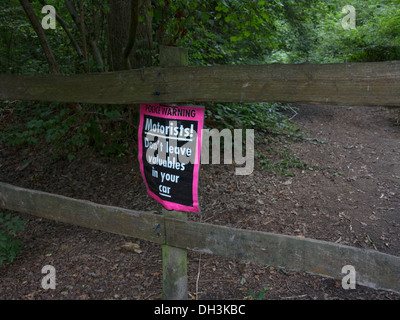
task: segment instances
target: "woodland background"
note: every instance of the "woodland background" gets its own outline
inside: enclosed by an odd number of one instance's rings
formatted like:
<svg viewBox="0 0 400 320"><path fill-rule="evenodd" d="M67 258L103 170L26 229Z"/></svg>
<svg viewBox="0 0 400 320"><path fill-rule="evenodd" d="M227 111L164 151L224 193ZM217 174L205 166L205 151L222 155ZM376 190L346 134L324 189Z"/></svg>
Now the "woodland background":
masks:
<svg viewBox="0 0 400 320"><path fill-rule="evenodd" d="M190 65L237 65L241 64L362 62L400 59L400 0L353 0L307 1L282 0L264 1L246 0L200 1L102 0L9 0L0 10L0 73L27 74L59 73L68 74L115 71L138 68L158 66L159 45L181 46L189 49ZM67 157L71 162L76 156L77 151L83 149L107 157L122 157L126 155L135 155L137 143L137 106L97 105L78 104L5 101L0 107L0 116L12 112L12 119L7 126L1 128L0 142L30 150L43 145L52 157ZM277 104L242 104L221 103L207 105L206 125L219 128L253 128L260 132L276 133L284 131L294 132L284 114L292 106ZM46 15L40 12L45 4L54 5L57 15L56 29L44 30L41 26L42 18ZM342 26L342 20L348 13L341 10L346 5L352 5L356 10L356 29L346 31Z"/></svg>

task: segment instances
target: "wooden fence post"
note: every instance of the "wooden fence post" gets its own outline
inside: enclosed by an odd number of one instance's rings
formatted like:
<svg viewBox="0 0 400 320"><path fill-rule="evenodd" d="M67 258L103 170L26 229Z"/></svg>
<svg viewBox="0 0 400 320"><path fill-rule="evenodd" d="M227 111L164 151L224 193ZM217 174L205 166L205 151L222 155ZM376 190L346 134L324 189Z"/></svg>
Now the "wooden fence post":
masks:
<svg viewBox="0 0 400 320"><path fill-rule="evenodd" d="M162 258L163 280L163 290L162 295L164 300L187 300L188 298L187 262L187 249L184 249L163 244L162 247ZM164 216L185 221L187 220L187 214L184 212L170 211L163 209Z"/></svg>
<svg viewBox="0 0 400 320"><path fill-rule="evenodd" d="M188 300L187 262L187 249L179 248L167 245L162 245L162 259L163 279L162 283L163 287L162 297L166 300ZM160 65L164 67L171 66L188 66L188 52L186 48L160 46ZM173 211L169 211L163 208L163 216L186 221L188 216L185 212Z"/></svg>

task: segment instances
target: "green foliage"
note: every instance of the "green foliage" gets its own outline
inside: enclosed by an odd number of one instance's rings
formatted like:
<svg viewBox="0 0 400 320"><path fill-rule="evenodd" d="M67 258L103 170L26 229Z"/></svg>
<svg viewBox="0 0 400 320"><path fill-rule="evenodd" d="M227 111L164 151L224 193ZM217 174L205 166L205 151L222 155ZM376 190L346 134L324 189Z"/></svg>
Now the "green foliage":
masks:
<svg viewBox="0 0 400 320"><path fill-rule="evenodd" d="M321 63L352 61L378 61L399 59L400 33L400 7L397 0L378 1L374 0L342 0L322 1L288 0L262 1L250 0L244 1L232 0L203 2L198 1L178 0L171 5L167 14L161 15L162 9L166 7L166 2L156 8L155 30L161 26L169 44L188 47L192 64L206 65L211 64L253 64L278 62L289 63L298 63L306 61ZM356 30L345 30L342 26L342 19L347 15L341 11L345 5L353 5L356 10Z"/></svg>
<svg viewBox="0 0 400 320"><path fill-rule="evenodd" d="M295 63L305 61L318 62L368 61L372 60L399 59L400 35L400 8L398 0L332 0L328 1L304 0L275 0L271 1L251 0L227 0L221 1L178 0L153 2L151 11L147 12L152 18L153 38L153 46L156 50L159 44L189 47L189 56L192 64L200 65L215 64L241 64L273 62ZM37 37L18 1L10 0L0 11L0 73L46 73L47 67ZM59 24L56 30L47 30L46 35L62 72L67 73L83 72L83 65L96 72L98 66L90 53L87 60L82 60L74 50L70 40ZM84 2L85 20L90 37L97 39L103 58L107 58L107 46L106 17L109 12L107 1L89 0ZM341 10L346 5L353 5L356 10L356 30L344 30L340 23L345 15ZM58 13L69 26L75 25L62 0L47 1L56 7ZM40 1L33 0L32 5L39 19L43 16ZM69 28L78 43L81 38L79 28ZM144 18L140 17L139 21L143 22Z"/></svg>
<svg viewBox="0 0 400 320"><path fill-rule="evenodd" d="M315 62L366 62L392 60L400 59L400 8L397 1L379 1L369 0L359 1L335 1L336 6L330 10L326 10L320 23L310 28L310 32L312 35L313 42L308 51L310 61ZM356 11L356 29L350 30L345 30L341 23L346 14L341 12L341 8L348 4L353 5Z"/></svg>
<svg viewBox="0 0 400 320"><path fill-rule="evenodd" d="M152 1L152 8L146 13L152 17L153 43L154 52L140 51L139 55L152 55L153 61L157 63L157 45L174 45L189 48L189 57L191 65L286 63L297 63L308 61L316 63L381 61L400 59L400 4L398 0L332 0L328 1L306 0L244 0L202 1L183 0L169 1ZM72 161L79 149L90 147L96 153L107 156L121 156L135 151L137 113L123 106L81 105L80 109L73 109L68 104L6 103L0 107L0 113L12 111L11 121L1 128L0 141L30 149L47 144L53 155L66 157ZM48 72L48 67L37 37L18 0L9 0L0 10L0 73L14 73L37 74ZM107 71L110 64L109 37L119 36L107 33L108 1L88 0L83 5L87 35L87 57L80 57L58 22L56 30L45 30L46 36L62 73L68 74L98 71L89 40L95 38ZM206 105L207 125L218 128L254 128L255 132L276 135L286 134L293 138L299 137L294 127L284 114L291 108L284 105L261 103L244 104L232 103L220 103ZM76 26L63 0L48 0L48 4L55 6L57 13L62 17L79 46L83 49L83 37L80 28ZM356 30L345 30L341 24L344 15L342 9L347 4L356 8ZM31 3L40 22L42 16L40 0L33 0ZM72 0L79 12L78 2ZM146 21L142 15L138 23Z"/></svg>
<svg viewBox="0 0 400 320"><path fill-rule="evenodd" d="M271 290L270 289L270 287L266 286L261 290L257 291L249 290L249 295L244 297L245 300L264 300L266 296L267 291Z"/></svg>
<svg viewBox="0 0 400 320"><path fill-rule="evenodd" d="M66 105L60 104L55 104L37 103L35 104L19 103L13 105L14 122L11 122L4 130L1 140L12 146L36 147L44 143L53 146L52 151L55 156L64 155L72 160L75 151L86 144L88 140L86 133L90 124L81 122L81 112L74 113Z"/></svg>
<svg viewBox="0 0 400 320"><path fill-rule="evenodd" d="M130 121L125 120L126 117L120 110L112 108L119 108L123 111L123 108L119 106L111 108L110 106L97 106L95 115L91 117L88 124L89 126L88 133L90 146L94 147L94 151L101 155L108 157L114 156L121 157L130 153L135 152L132 148L132 142L136 140L137 128L133 126ZM135 123L138 117L138 111L136 110L131 121Z"/></svg>
<svg viewBox="0 0 400 320"><path fill-rule="evenodd" d="M281 41L270 53L266 55L264 61L268 63L280 62L285 63L298 63L309 61L314 63L357 62L395 60L399 60L400 32L400 8L398 0L386 0L382 1L370 0L335 0L331 1L310 2L307 4L302 1L291 2L285 3L284 18L279 17L275 23L277 28L275 33ZM342 25L342 19L349 13L343 13L342 8L346 5L353 5L356 11L356 30L345 30Z"/></svg>
<svg viewBox="0 0 400 320"><path fill-rule="evenodd" d="M156 31L161 27L168 40L163 42L173 45L188 47L191 63L200 65L215 64L235 64L258 63L263 62L263 57L273 49L279 48L281 42L280 34L276 32L281 20L285 20L285 12L297 2L291 0L283 1L257 1L253 0L243 1L234 0L218 1L200 1L178 0L170 4L166 14L162 14L166 2L162 1L163 5L157 8L154 18L159 18L155 26ZM305 5L306 1L300 1ZM315 1L307 1L312 3Z"/></svg>
<svg viewBox="0 0 400 320"><path fill-rule="evenodd" d="M292 133L296 130L294 125L288 120L290 119L281 112L289 109L289 106L283 104L271 103L218 103L216 104L211 104L206 106L206 124L220 129L226 128L231 129L237 128L246 129L252 128L257 133L262 133L281 134Z"/></svg>
<svg viewBox="0 0 400 320"><path fill-rule="evenodd" d="M128 142L136 133L123 118L121 112L108 106L99 106L83 105L78 109L74 110L71 105L56 103L13 103L8 106L7 110L12 110L12 114L7 125L1 128L0 142L4 142L11 146L21 146L26 150L46 145L50 155L56 158L67 157L71 162L75 157L77 152L83 148L92 147L93 151L103 156L122 156L127 153L130 146ZM6 108L0 108L0 113L5 112Z"/></svg>
<svg viewBox="0 0 400 320"><path fill-rule="evenodd" d="M268 153L270 155L266 155L263 153L256 153L256 156L259 160L262 165L262 170L267 169L272 172L284 176L295 176L293 169L305 169L309 166L301 161L297 155L292 153L286 145L280 150L276 150L275 148L269 148ZM271 158L276 158L279 160L274 160Z"/></svg>
<svg viewBox="0 0 400 320"><path fill-rule="evenodd" d="M289 119L283 112L292 111L292 107L284 104L252 103L239 104L233 103L226 103L222 104L206 105L206 125L211 128L217 128L220 130L225 128L232 129L238 128L245 129L251 128L255 130L255 140L261 143L265 143L270 146L269 139L275 141L277 138L280 142L289 140L294 141L306 140L316 144L313 138L306 138ZM256 158L261 164L262 171L266 169L279 175L288 176L295 176L294 169L304 169L310 167L299 159L299 157L291 152L286 144L283 148L276 148L271 145L268 149L268 155L261 152L256 152ZM267 133L271 137L262 141ZM321 141L316 141L322 143Z"/></svg>
<svg viewBox="0 0 400 320"><path fill-rule="evenodd" d="M11 146L23 147L25 151L45 146L50 155L56 158L65 157L72 161L78 152L84 148L89 148L99 155L110 157L114 156L121 157L127 154L136 153L134 144L137 139L137 128L131 124L138 121L138 109L125 110L122 106L106 106L80 105L80 109L74 110L69 104L51 103L28 103L16 102L5 104L0 109L0 115L7 118L0 130L0 142L4 142ZM255 129L256 139L260 139L263 133L293 137L298 137L297 129L282 112L290 110L291 107L280 104L256 103L219 103L206 105L206 125L211 128L223 129L228 128ZM126 116L129 110L131 116Z"/></svg>
<svg viewBox="0 0 400 320"><path fill-rule="evenodd" d="M16 236L18 231L23 231L24 229L23 221L17 216L12 217L10 213L5 215L0 211L0 266L5 261L13 262L17 254L21 253L21 242Z"/></svg>
<svg viewBox="0 0 400 320"><path fill-rule="evenodd" d="M35 74L48 73L48 66L45 59L37 36L30 22L18 0L7 0L0 10L0 73L14 73ZM61 70L66 73L73 73L76 71L75 66L76 57L68 39L60 26L54 30L45 32ZM41 11L42 6L38 0L33 0L32 6L40 22L43 15ZM65 9L61 10L64 6L63 1L59 0L50 0L45 2L56 7L58 13L64 13ZM71 22L71 18L64 14L63 16L67 23Z"/></svg>

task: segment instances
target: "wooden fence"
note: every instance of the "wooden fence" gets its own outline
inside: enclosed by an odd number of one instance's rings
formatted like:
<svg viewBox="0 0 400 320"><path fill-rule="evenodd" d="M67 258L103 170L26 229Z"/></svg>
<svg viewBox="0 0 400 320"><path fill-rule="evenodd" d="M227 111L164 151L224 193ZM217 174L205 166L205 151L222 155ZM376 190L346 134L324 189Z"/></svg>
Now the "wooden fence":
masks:
<svg viewBox="0 0 400 320"><path fill-rule="evenodd" d="M108 206L48 193L26 189L0 182L0 208L15 211L32 214L39 217L89 228L137 238L173 247L182 248L265 265L299 271L340 279L345 275L341 273L343 265L351 265L355 267L357 278L357 284L378 289L392 290L400 293L400 257L390 255L371 250L362 249L324 241L256 231L246 230L170 218L163 215Z"/></svg>
<svg viewBox="0 0 400 320"><path fill-rule="evenodd" d="M377 105L400 106L400 61L391 62L314 65L310 64L286 65L189 67L163 67L119 72L76 75L0 75L0 100L32 100L111 104L197 102L271 102L312 103L334 105ZM374 288L400 292L400 257L323 241L262 232L245 230L188 221L166 215L161 215L107 206L38 191L25 189L0 182L0 208L27 213L54 220L150 241L174 248L188 249L271 266L306 272L339 279L343 279L342 266L353 265L356 270L358 284Z"/></svg>
<svg viewBox="0 0 400 320"><path fill-rule="evenodd" d="M117 72L70 75L0 75L0 100L31 100L109 104L200 102L259 102L308 103L334 105L357 105L366 106L379 105L400 106L400 60L392 62L332 64L315 65L311 64L287 65L281 64L246 66L174 67L154 68Z"/></svg>

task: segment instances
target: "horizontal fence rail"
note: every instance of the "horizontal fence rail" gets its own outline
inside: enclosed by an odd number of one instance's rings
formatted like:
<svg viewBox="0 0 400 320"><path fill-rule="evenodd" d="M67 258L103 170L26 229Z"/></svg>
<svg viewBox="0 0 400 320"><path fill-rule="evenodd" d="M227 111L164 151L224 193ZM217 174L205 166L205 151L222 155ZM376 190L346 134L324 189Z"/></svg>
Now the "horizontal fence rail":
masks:
<svg viewBox="0 0 400 320"><path fill-rule="evenodd" d="M175 67L159 67L117 72L69 75L0 75L0 100L31 100L61 102L73 102L107 104L165 103L188 102L268 102L324 104L328 105L400 106L400 61L388 62L331 64L300 64L294 65L278 64L243 66Z"/></svg>
<svg viewBox="0 0 400 320"><path fill-rule="evenodd" d="M377 289L389 290L400 293L400 257L390 255L371 250L357 248L324 241L227 227L175 219L160 215L142 211L136 211L98 204L89 201L79 200L49 193L21 188L0 182L0 208L34 215L52 220L137 238L167 245L265 265L320 275L337 279L343 279L342 266L351 265L355 267L357 284Z"/></svg>

